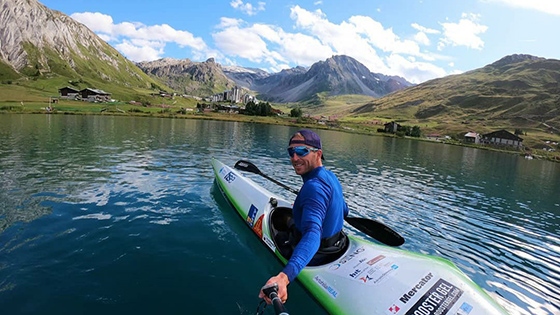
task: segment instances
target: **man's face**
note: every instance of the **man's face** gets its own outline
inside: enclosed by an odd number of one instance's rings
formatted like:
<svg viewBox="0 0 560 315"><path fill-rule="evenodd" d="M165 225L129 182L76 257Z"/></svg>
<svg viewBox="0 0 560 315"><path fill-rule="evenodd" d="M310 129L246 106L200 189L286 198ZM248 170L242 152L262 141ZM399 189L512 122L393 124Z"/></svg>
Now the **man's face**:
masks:
<svg viewBox="0 0 560 315"><path fill-rule="evenodd" d="M295 154L289 158L296 173L296 174L301 175L305 174L317 167L322 166L321 157L322 153L321 149L315 152L311 151L306 155L302 157L297 154ZM292 144L289 148L304 146L310 149L316 149L310 146L299 144ZM295 135L292 140L306 140L300 135Z"/></svg>

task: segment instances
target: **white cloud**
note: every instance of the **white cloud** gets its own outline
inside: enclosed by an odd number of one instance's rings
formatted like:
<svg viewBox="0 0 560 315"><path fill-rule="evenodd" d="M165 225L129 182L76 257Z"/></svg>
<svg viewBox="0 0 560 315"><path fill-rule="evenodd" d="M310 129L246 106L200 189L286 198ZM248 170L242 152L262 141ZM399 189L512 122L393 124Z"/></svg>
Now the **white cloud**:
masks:
<svg viewBox="0 0 560 315"><path fill-rule="evenodd" d="M426 33L422 32L418 32L414 37L414 40L418 43L422 45L428 46L432 43L431 42Z"/></svg>
<svg viewBox="0 0 560 315"><path fill-rule="evenodd" d="M411 25L412 27L420 32L428 34L437 34L441 33L439 30L431 29L420 25L416 23L412 23Z"/></svg>
<svg viewBox="0 0 560 315"><path fill-rule="evenodd" d="M292 8L291 18L296 21L296 26L300 28L310 36L316 38L331 50L333 54L341 54L348 55L356 59L368 67L370 71L384 74L405 76L404 70L410 68L409 62L406 66L399 66L394 62L390 63L380 54L392 56L390 60L406 60L404 56L415 56L426 60L435 58L421 52L417 42L407 39L402 39L390 28L386 28L379 22L367 16L354 16L339 24L334 24L327 20L326 16L319 10L311 12L296 6ZM436 69L432 77L440 75L442 69ZM426 37L417 39L425 44L429 41ZM324 59L332 56L329 54L317 59Z"/></svg>
<svg viewBox="0 0 560 315"><path fill-rule="evenodd" d="M265 9L265 2L258 2L256 7L254 6L250 3L245 3L241 0L234 0L230 2L230 4L233 8L241 11L246 14L250 16L255 15L260 11L264 11Z"/></svg>
<svg viewBox="0 0 560 315"><path fill-rule="evenodd" d="M177 30L166 24L149 26L139 23L124 22L115 24L111 16L99 13L84 12L82 13L75 13L70 16L79 22L84 24L103 39L108 42L110 42L129 59L135 61L145 61L154 60L160 58L164 55L164 49L167 43L173 43L183 48L186 47L192 49L194 54L203 55L212 55L213 53L202 39L194 36L190 32Z"/></svg>
<svg viewBox="0 0 560 315"><path fill-rule="evenodd" d="M244 21L240 19L236 19L223 17L220 20L220 24L215 27L217 28L221 28L238 27L243 25Z"/></svg>
<svg viewBox="0 0 560 315"><path fill-rule="evenodd" d="M87 12L82 13L75 13L71 15L73 19L85 25L94 32L100 32L106 34L111 34L113 26L113 20L111 16L96 12L95 13Z"/></svg>
<svg viewBox="0 0 560 315"><path fill-rule="evenodd" d="M115 44L115 48L120 51L123 55L127 56L128 59L136 61L155 60L161 58L164 52L162 48L157 48L157 45L147 46L142 46L126 40L116 45Z"/></svg>
<svg viewBox="0 0 560 315"><path fill-rule="evenodd" d="M264 40L256 33L252 30L247 28L240 28L236 26L229 27L217 32L212 35L217 47L226 55L244 58L257 63L263 62L270 53ZM250 45L244 44L246 43L250 43Z"/></svg>
<svg viewBox="0 0 560 315"><path fill-rule="evenodd" d="M474 49L481 50L484 46L484 42L479 35L486 32L488 28L487 26L477 23L479 16L472 14L467 14L463 13L462 17L458 23L441 23L443 30L443 36L438 44L438 49L441 50L448 46L463 46Z"/></svg>
<svg viewBox="0 0 560 315"><path fill-rule="evenodd" d="M308 66L320 60L333 55L334 53L331 48L323 44L319 39L302 34L295 33L297 34L284 33L281 39L281 53L290 61L296 62L295 64L303 66Z"/></svg>
<svg viewBox="0 0 560 315"><path fill-rule="evenodd" d="M425 82L426 81L438 77L443 77L448 73L443 69L431 63L425 62L419 62L413 58L407 59L401 56L396 54L391 54L386 60L389 67L395 71L401 76L405 78L409 81L415 83Z"/></svg>
<svg viewBox="0 0 560 315"><path fill-rule="evenodd" d="M212 35L217 47L227 55L243 58L258 63L265 62L269 64L271 69L285 69L287 63L294 63L298 65L308 66L326 56L332 56L332 51L329 47L324 45L316 38L302 34L294 33L286 33L279 27L263 24L255 24L250 26L246 26L241 23L234 24L222 21L220 30Z"/></svg>
<svg viewBox="0 0 560 315"><path fill-rule="evenodd" d="M349 20L353 27L348 31L357 31L361 36L363 40L366 40L369 44L386 52L401 53L413 54L416 55L419 51L418 45L412 41L408 40L402 40L395 34L391 28L385 29L382 24L366 16L352 16Z"/></svg>
<svg viewBox="0 0 560 315"><path fill-rule="evenodd" d="M529 0L531 1L525 0L482 0L484 1L501 3L508 6L538 11L549 14L556 15L560 15L560 1L556 0Z"/></svg>
<svg viewBox="0 0 560 315"><path fill-rule="evenodd" d="M487 27L478 23L478 17L474 15L465 15L456 23L441 23L442 30L431 29L416 23L410 24L410 33L401 36L395 33L393 29L368 16L352 16L339 23L332 23L321 10L310 11L295 5L290 8L290 17L293 22L293 29L287 31L277 26L263 23L250 24L243 20L223 16L211 35L216 49L209 48L201 37L197 37L188 31L178 30L166 24L148 26L141 23L127 22L115 23L111 16L99 13L76 13L71 16L87 26L133 61L146 61L158 59L164 56L166 48L171 44L191 50L184 54L195 60L200 60L215 57L218 62L226 64L236 64L246 60L256 64L269 71L276 72L291 66L299 65L307 67L320 60L324 60L334 55L347 55L356 59L374 72L405 77L409 81L416 83L446 75L444 69L436 66L437 62L445 61L449 63L451 58L428 51L434 41L439 37L438 48L443 49L448 46L462 46L474 49L482 49L484 43L479 36L486 31ZM265 8L261 1L258 8L239 0L232 0L231 6L248 14Z"/></svg>
<svg viewBox="0 0 560 315"><path fill-rule="evenodd" d="M262 65L270 71L278 71L291 65L310 66L317 61L326 59L334 55L347 55L356 59L374 72L404 77L416 83L446 74L444 70L430 63L447 57L420 51L420 45L431 45L427 34L436 34L441 32L415 24L412 28L421 31L409 35L410 39L402 39L390 28L386 28L379 22L367 16L353 16L339 24L331 23L321 10L309 11L297 6L292 6L290 16L294 23L294 32L287 32L280 27L264 24L248 24L241 20L223 18L212 36L217 47L227 57L245 59ZM229 62L236 62L229 58Z"/></svg>

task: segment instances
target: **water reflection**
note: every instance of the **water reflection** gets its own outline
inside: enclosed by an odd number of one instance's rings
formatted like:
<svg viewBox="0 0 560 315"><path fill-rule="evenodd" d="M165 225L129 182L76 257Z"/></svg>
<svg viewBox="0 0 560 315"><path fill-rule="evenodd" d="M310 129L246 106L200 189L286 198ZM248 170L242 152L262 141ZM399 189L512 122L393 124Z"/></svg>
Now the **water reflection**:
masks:
<svg viewBox="0 0 560 315"><path fill-rule="evenodd" d="M151 226L172 228L190 219L189 230L198 227L200 235L190 236L201 242L210 237L200 225L216 234L216 241L208 246L222 247L233 239L221 213L205 189L212 181L209 159L216 157L231 165L240 159L249 159L270 176L297 188L302 180L292 171L286 151L288 138L298 128L231 122L92 116L42 115L0 115L0 185L0 235L12 226L44 217L56 226L56 216L66 213L75 221L96 226L94 243L105 243L115 238L113 225L135 237L144 239L146 226L136 223L145 221ZM517 156L468 148L392 138L374 137L320 130L326 158L325 165L339 175L348 201L354 215L376 218L391 226L407 239L404 249L442 256L451 260L514 314L556 314L560 303L560 221L560 164L521 158ZM46 236L37 235L25 241L8 239L0 250L0 254L10 252ZM291 194L259 176L252 176L262 185L289 198L294 198ZM57 235L77 234L75 226L60 226ZM1 286L9 292L10 282ZM122 249L114 258L124 255Z"/></svg>
<svg viewBox="0 0 560 315"><path fill-rule="evenodd" d="M515 314L552 314L558 311L560 296L557 290L550 290L551 283L560 283L559 253L550 249L558 249L560 228L558 216L560 212L560 170L557 164L540 161L529 161L515 156L480 150L404 140L390 139L371 138L366 141L356 136L341 135L334 143L331 155L340 157L335 162L354 208L362 215L379 218L403 233L408 241L406 247L449 258L466 271L479 283L486 282L486 288L505 304ZM548 296L551 302L541 301L540 296ZM519 304L529 304L525 311ZM361 156L355 159L348 151Z"/></svg>

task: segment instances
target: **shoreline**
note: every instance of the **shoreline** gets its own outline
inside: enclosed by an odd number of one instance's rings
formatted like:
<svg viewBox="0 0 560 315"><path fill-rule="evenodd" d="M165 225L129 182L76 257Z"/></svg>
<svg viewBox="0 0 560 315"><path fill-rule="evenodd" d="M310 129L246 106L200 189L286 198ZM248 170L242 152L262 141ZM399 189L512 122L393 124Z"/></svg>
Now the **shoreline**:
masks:
<svg viewBox="0 0 560 315"><path fill-rule="evenodd" d="M473 148L518 155L522 157L530 156L533 159L542 160L560 163L560 153L556 152L549 154L552 156L545 156L538 154L529 153L525 150L511 150L481 145L476 145L466 144L456 140L441 141L431 140L425 138L409 137L406 136L402 137L392 134L379 133L376 128L355 123L339 122L337 126L330 126L314 123L304 123L292 122L296 118L291 117L249 116L240 114L236 114L212 112L197 112L179 113L162 110L159 108L148 112L140 111L127 111L116 109L98 111L100 112L74 110L68 111L56 109L48 111L43 107L39 109L6 110L0 107L0 114L31 114L54 115L83 115L137 117L181 119L193 119L244 122L247 123L258 123L272 125L280 125L314 129L331 130L355 134L374 136L389 137L407 139Z"/></svg>

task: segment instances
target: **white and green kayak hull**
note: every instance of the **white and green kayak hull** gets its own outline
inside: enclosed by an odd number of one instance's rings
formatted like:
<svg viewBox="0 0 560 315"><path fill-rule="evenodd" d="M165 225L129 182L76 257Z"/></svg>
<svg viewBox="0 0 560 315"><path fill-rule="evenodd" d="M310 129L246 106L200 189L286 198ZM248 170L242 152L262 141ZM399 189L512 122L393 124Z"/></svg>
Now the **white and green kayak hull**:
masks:
<svg viewBox="0 0 560 315"><path fill-rule="evenodd" d="M499 315L508 313L484 291L453 264L446 259L412 252L383 245L349 235L349 247L342 256L330 263L324 265L304 268L297 278L301 283L330 314L349 314L353 315L368 314L409 315ZM217 184L224 195L246 222L250 228L284 264L288 261L283 257L274 240L274 232L272 216L277 208L292 208L292 203L265 189L241 173L213 158L212 162Z"/></svg>

